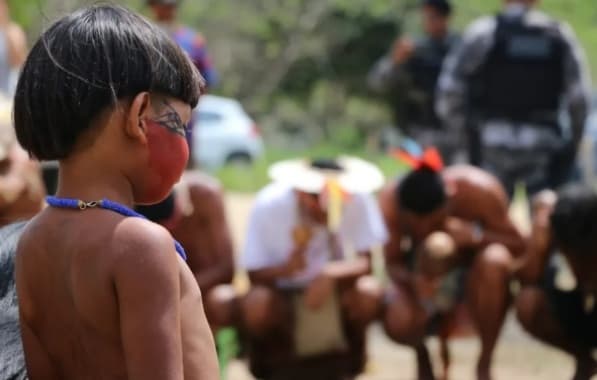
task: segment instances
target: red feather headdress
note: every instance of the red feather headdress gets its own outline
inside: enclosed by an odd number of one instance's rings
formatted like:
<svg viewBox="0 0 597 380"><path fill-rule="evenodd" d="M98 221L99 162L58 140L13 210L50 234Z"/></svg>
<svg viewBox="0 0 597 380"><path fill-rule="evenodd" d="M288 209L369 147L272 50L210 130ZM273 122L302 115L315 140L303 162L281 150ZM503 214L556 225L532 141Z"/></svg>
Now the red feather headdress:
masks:
<svg viewBox="0 0 597 380"><path fill-rule="evenodd" d="M391 152L391 155L397 159L404 162L413 169L416 170L420 169L424 167L428 168L436 172L440 172L444 168L444 164L440 154L438 150L434 146L429 148L425 149L421 155L417 157L403 149L397 149Z"/></svg>

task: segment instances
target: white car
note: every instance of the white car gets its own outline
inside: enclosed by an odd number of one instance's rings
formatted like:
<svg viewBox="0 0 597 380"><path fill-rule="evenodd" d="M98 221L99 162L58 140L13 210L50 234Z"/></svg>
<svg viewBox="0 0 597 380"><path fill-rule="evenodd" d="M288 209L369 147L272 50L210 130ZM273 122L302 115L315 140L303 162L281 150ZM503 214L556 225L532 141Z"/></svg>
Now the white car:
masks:
<svg viewBox="0 0 597 380"><path fill-rule="evenodd" d="M193 150L193 161L207 169L216 169L226 164L233 163L251 163L263 154L263 141L257 125L245 111L240 103L233 99L210 95L203 95L194 111Z"/></svg>

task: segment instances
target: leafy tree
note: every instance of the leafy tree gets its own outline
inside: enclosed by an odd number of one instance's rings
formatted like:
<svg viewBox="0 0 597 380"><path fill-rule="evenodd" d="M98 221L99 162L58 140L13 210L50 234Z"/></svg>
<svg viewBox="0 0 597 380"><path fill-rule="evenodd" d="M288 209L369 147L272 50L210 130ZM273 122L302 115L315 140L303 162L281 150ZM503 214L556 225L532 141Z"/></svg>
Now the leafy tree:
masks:
<svg viewBox="0 0 597 380"><path fill-rule="evenodd" d="M181 12L181 21L198 29L206 36L209 48L222 79L221 84L214 92L241 100L258 119L271 137L292 136L288 139L279 138L274 141L285 141L291 145L309 144L323 139L346 145L360 144L391 120L381 101L370 95L364 84L366 75L373 62L386 52L394 39L401 33L418 34L417 0L183 0ZM597 76L597 51L589 48L597 42L597 6L590 0L542 0L542 6L547 12L572 24L587 50L593 69L592 73ZM9 0L13 17L26 28L31 40L54 18L78 6L94 3L94 0ZM473 19L482 15L495 13L500 7L502 0L454 0L456 8L455 25L461 30ZM124 0L118 2L147 14L144 0Z"/></svg>

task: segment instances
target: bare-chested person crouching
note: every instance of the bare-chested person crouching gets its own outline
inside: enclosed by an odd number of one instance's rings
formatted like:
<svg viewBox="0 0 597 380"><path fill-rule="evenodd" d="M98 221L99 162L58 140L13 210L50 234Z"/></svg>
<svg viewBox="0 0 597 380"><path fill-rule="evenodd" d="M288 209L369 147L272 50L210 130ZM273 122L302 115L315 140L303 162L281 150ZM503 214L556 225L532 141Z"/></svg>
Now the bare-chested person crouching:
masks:
<svg viewBox="0 0 597 380"><path fill-rule="evenodd" d="M439 334L444 362L444 377L448 377L449 355L446 339L450 336L460 310L466 306L481 339L481 351L477 366L477 379L490 379L491 358L510 302L509 285L513 256L519 255L524 250L524 241L508 217L508 200L504 190L495 177L474 167L461 165L441 169L437 164L429 165L424 160L417 163L416 168L401 179L392 182L380 193L380 203L391 237L385 248L387 270L392 281L383 321L387 333L394 341L413 347L417 353L418 379L435 379L424 339L430 334Z"/></svg>
<svg viewBox="0 0 597 380"><path fill-rule="evenodd" d="M591 188L581 185L570 185L557 193L550 191L539 193L534 200L533 205L532 232L529 240L527 260L519 275L523 287L516 301L517 314L520 322L529 333L544 342L559 348L573 356L576 361L576 371L573 380L588 380L597 373L597 364L593 355L597 347L597 309L595 303L597 294L597 193Z"/></svg>
<svg viewBox="0 0 597 380"><path fill-rule="evenodd" d="M187 172L171 194L164 200L156 205L146 206L138 206L137 211L168 229L176 240L182 244L187 254L187 262L202 292L204 299L213 299L218 296L218 292L211 294L212 290L219 285L231 283L234 275L234 263L232 242L226 218L224 202L222 190L216 180L202 173L192 172ZM208 319L218 310L209 310L219 302L206 302L204 305Z"/></svg>
<svg viewBox="0 0 597 380"><path fill-rule="evenodd" d="M118 6L100 5L79 10L58 20L36 42L25 64L17 88L14 110L16 134L21 145L38 160L59 160L59 182L57 197L47 197L48 206L26 226L18 246L16 262L16 280L22 337L29 379L217 379L219 375L214 343L202 307L201 294L194 277L184 260L185 254L166 229L141 217L131 209L134 204L153 204L166 198L184 170L189 155L184 131L201 92L201 78L189 59L168 36L139 15Z"/></svg>

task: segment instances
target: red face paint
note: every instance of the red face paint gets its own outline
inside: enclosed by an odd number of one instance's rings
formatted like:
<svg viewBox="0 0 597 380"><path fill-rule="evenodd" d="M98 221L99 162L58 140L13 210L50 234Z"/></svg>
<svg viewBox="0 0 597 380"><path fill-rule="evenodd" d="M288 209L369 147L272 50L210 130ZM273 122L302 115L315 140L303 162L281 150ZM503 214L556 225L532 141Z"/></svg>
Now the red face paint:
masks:
<svg viewBox="0 0 597 380"><path fill-rule="evenodd" d="M148 122L147 136L149 155L149 159L148 163L150 174L146 196L148 202L160 201L169 194L172 188L179 180L187 164L189 157L189 149L185 138L154 122Z"/></svg>

